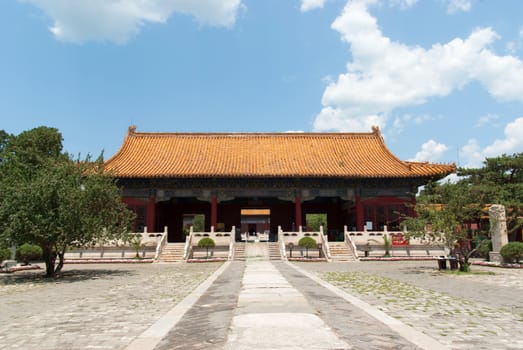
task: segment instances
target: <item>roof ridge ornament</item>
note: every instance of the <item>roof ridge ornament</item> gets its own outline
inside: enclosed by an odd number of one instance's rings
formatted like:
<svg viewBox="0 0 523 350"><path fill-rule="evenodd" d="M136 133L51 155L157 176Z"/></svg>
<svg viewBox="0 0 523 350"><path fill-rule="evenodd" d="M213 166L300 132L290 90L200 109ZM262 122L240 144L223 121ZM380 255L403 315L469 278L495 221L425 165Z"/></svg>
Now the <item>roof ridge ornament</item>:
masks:
<svg viewBox="0 0 523 350"><path fill-rule="evenodd" d="M132 134L136 133L137 126L135 125L131 125L133 126L129 126L128 129L128 134Z"/></svg>
<svg viewBox="0 0 523 350"><path fill-rule="evenodd" d="M378 125L374 125L370 128L372 129L372 133L376 134L380 134L380 130Z"/></svg>

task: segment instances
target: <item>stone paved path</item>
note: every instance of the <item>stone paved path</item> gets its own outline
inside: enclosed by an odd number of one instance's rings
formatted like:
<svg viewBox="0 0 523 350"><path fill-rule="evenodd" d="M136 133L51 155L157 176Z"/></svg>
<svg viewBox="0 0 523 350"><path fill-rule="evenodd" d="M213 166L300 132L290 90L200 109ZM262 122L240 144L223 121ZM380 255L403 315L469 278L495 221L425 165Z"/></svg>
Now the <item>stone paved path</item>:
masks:
<svg viewBox="0 0 523 350"><path fill-rule="evenodd" d="M224 350L259 349L268 349L272 350L281 349L352 349L349 345L338 337L323 321L302 293L292 286L282 274L268 261L248 261L244 275L237 305Z"/></svg>
<svg viewBox="0 0 523 350"><path fill-rule="evenodd" d="M523 271L473 267L479 271L491 274L456 276L438 272L434 262L357 263L298 263L294 264L249 261L232 263L157 346L157 350L178 349L227 349L239 344L233 342L242 336L242 316L247 322L252 314L274 315L276 310L307 315L304 319L333 334L344 344L340 348L365 349L417 349L413 345L374 318L292 268L297 266L335 285L372 306L426 334L453 349L523 349ZM30 271L0 276L0 349L122 349L164 315L223 264L96 265L66 266L63 279L47 281ZM279 281L271 291L270 283L244 279L244 267L262 275L279 272L268 280ZM270 317L260 317L253 325L253 330L271 329ZM272 301L264 306L251 299L265 289ZM278 288L294 291L296 298L287 299L283 292L278 300ZM277 333L271 330L265 338Z"/></svg>
<svg viewBox="0 0 523 350"><path fill-rule="evenodd" d="M386 349L419 349L418 347L410 343L369 315L356 307L345 301L327 289L319 287L316 283L311 283L310 279L283 263L275 263L276 266L289 281L293 285L302 292L323 320L345 341L351 344L353 349L385 350Z"/></svg>
<svg viewBox="0 0 523 350"><path fill-rule="evenodd" d="M227 333L236 307L242 279L245 264L238 262L232 262L228 269L220 276L208 290L183 317L178 323L164 338L155 348L155 350L188 349L221 349L227 339Z"/></svg>

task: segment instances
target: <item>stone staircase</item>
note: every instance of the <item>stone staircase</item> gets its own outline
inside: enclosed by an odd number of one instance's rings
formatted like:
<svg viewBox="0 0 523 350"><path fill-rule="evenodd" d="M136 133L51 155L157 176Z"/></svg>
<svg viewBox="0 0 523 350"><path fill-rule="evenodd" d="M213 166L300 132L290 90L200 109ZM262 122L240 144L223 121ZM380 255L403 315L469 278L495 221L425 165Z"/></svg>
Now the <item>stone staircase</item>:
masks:
<svg viewBox="0 0 523 350"><path fill-rule="evenodd" d="M282 260L279 243L277 242L269 242L267 243L268 247L269 255L269 260Z"/></svg>
<svg viewBox="0 0 523 350"><path fill-rule="evenodd" d="M183 262L184 260L183 259L185 243L166 243L158 259L159 262Z"/></svg>
<svg viewBox="0 0 523 350"><path fill-rule="evenodd" d="M357 259L348 245L344 242L329 242L330 256L331 254L332 261L336 262L351 261L357 261Z"/></svg>
<svg viewBox="0 0 523 350"><path fill-rule="evenodd" d="M234 256L233 260L237 261L254 260L280 260L282 259L278 243L276 242L253 242L245 243L237 242L234 246Z"/></svg>
<svg viewBox="0 0 523 350"><path fill-rule="evenodd" d="M237 242L234 245L234 251L233 260L236 261L245 261L246 259L245 248L245 244L247 243Z"/></svg>

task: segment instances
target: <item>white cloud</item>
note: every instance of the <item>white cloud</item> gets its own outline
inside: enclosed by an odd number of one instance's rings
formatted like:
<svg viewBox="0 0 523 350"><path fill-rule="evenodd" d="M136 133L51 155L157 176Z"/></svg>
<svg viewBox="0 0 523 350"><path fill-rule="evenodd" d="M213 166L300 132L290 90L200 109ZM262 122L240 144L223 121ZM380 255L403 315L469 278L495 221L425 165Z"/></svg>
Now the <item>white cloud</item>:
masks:
<svg viewBox="0 0 523 350"><path fill-rule="evenodd" d="M300 11L302 12L306 12L311 10L319 8L323 8L324 4L325 4L326 0L302 0L301 3Z"/></svg>
<svg viewBox="0 0 523 350"><path fill-rule="evenodd" d="M487 114L485 115L480 117L475 125L475 127L482 127L487 125L490 126L499 126L495 123L494 122L500 118L499 115L491 114Z"/></svg>
<svg viewBox="0 0 523 350"><path fill-rule="evenodd" d="M504 154L510 154L519 152L523 152L523 117L515 119L513 122L508 123L504 131L504 139L494 141L494 143L486 147L483 153L487 157L493 157L498 156Z"/></svg>
<svg viewBox="0 0 523 350"><path fill-rule="evenodd" d="M506 49L509 54L514 54L518 51L519 47L520 46L518 42L514 41L510 41L506 43Z"/></svg>
<svg viewBox="0 0 523 350"><path fill-rule="evenodd" d="M30 3L42 9L52 20L53 24L49 29L57 39L68 42L99 41L109 41L119 43L124 43L139 32L140 28L147 22L158 23L165 23L174 12L193 16L200 24L229 27L234 25L238 13L242 6L240 0L203 0L199 1L185 0L96 0L82 1L60 0L19 0Z"/></svg>
<svg viewBox="0 0 523 350"><path fill-rule="evenodd" d="M477 168L481 166L485 158L478 142L476 139L470 139L466 145L462 147L459 152L459 156L458 165L469 168Z"/></svg>
<svg viewBox="0 0 523 350"><path fill-rule="evenodd" d="M470 11L472 7L472 1L470 0L449 0L449 3L447 8L447 12L451 14L461 11L466 12Z"/></svg>
<svg viewBox="0 0 523 350"><path fill-rule="evenodd" d="M412 123L416 125L420 125L426 122L431 120L435 120L437 118L427 114L414 116L409 114L404 114L406 115L396 116L391 126L390 133L396 135L401 134L409 123Z"/></svg>
<svg viewBox="0 0 523 350"><path fill-rule="evenodd" d="M410 161L416 161L421 162L428 161L433 162L437 162L448 149L446 145L439 143L431 139L423 144L420 151L416 153L415 157Z"/></svg>
<svg viewBox="0 0 523 350"><path fill-rule="evenodd" d="M389 0L389 4L392 6L396 6L402 9L406 9L414 6L418 1L419 0Z"/></svg>
<svg viewBox="0 0 523 350"><path fill-rule="evenodd" d="M313 124L313 128L318 131L364 131L368 132L374 126L378 126L383 127L385 125L386 119L384 115L365 115L363 118L358 110L338 108L333 108L328 106L323 108L319 115L316 118Z"/></svg>
<svg viewBox="0 0 523 350"><path fill-rule="evenodd" d="M506 47L507 52L508 52L515 55L517 52L523 48L523 27L521 27L518 32L518 36L515 40L507 42Z"/></svg>
<svg viewBox="0 0 523 350"><path fill-rule="evenodd" d="M504 138L496 140L494 142L483 149L481 147L476 139L471 139L460 151L460 159L464 167L471 168L481 167L485 158L501 156L503 154L509 154L518 153L523 151L523 139L521 136L523 133L523 116L522 118L518 118L506 125L504 132Z"/></svg>
<svg viewBox="0 0 523 350"><path fill-rule="evenodd" d="M461 88L471 81L479 81L491 95L501 100L523 100L523 62L514 56L498 56L489 50L489 46L499 37L491 28L481 28L474 30L467 39L456 38L445 44L434 44L429 50L418 46L409 46L392 40L382 34L374 17L368 11L369 4L379 3L375 0L354 0L347 3L342 13L332 24L332 28L340 33L342 40L350 44L352 59L347 65L347 72L338 76L337 80L330 82L324 92L322 99L323 108L316 118L313 128L320 130L344 129L352 125L367 125L378 118L383 130L389 114L394 108L423 104L431 97L444 97Z"/></svg>

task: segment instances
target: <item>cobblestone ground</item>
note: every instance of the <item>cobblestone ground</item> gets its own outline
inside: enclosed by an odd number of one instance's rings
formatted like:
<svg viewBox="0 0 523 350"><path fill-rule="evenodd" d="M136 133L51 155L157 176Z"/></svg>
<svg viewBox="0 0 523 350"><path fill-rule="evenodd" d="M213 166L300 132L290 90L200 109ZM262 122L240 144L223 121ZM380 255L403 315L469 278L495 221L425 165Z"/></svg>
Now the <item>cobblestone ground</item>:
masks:
<svg viewBox="0 0 523 350"><path fill-rule="evenodd" d="M453 349L523 349L523 270L491 268L474 266L473 270L479 274L461 275L439 272L436 268L436 262L396 262L392 263L372 262L333 264L302 263L298 265L315 273L328 282L341 288L418 330L423 332Z"/></svg>
<svg viewBox="0 0 523 350"><path fill-rule="evenodd" d="M135 337L140 334L193 290L222 264L208 263L206 264L161 264L127 265L118 264L104 265L65 265L62 279L51 280L42 277L43 271L29 271L12 274L0 274L0 349L122 349Z"/></svg>

